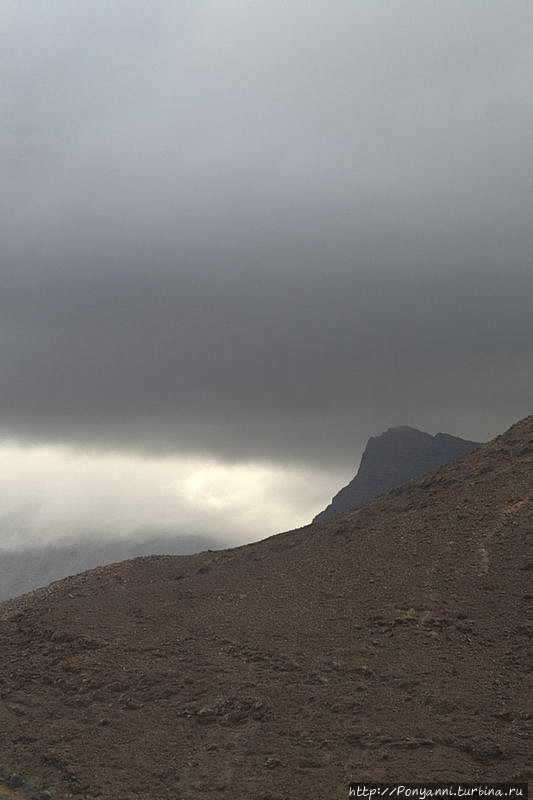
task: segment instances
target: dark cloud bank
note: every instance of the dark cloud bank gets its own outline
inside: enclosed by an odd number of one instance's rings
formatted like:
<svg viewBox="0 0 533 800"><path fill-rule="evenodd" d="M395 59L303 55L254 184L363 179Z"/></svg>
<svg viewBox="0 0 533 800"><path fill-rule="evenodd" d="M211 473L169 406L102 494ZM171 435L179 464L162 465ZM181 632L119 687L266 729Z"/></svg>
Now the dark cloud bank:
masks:
<svg viewBox="0 0 533 800"><path fill-rule="evenodd" d="M430 3L415 1L399 5L372 3L199 3L5 3L2 9L5 123L1 135L4 187L1 200L3 259L0 305L0 425L4 436L128 448L142 452L207 453L226 458L348 464L368 436L398 422L483 440L530 412L533 393L532 251L533 183L531 72L533 64L530 3Z"/></svg>

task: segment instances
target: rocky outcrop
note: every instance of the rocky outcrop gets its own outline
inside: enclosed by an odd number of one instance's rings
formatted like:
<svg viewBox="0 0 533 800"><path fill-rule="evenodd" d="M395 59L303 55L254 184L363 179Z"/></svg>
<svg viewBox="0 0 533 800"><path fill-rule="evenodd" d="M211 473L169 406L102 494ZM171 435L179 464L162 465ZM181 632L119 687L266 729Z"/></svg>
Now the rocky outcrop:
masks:
<svg viewBox="0 0 533 800"><path fill-rule="evenodd" d="M358 473L351 482L334 496L330 505L315 517L315 521L352 509L397 486L460 457L480 445L479 443L442 433L433 436L408 426L391 427L379 436L370 438L365 448Z"/></svg>

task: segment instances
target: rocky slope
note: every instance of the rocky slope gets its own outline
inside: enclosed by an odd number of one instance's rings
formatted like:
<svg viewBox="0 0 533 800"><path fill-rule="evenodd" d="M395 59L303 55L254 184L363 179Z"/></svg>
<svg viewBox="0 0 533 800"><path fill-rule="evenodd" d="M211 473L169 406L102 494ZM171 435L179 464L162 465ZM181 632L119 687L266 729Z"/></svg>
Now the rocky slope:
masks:
<svg viewBox="0 0 533 800"><path fill-rule="evenodd" d="M329 506L317 515L314 522L357 507L392 488L456 459L478 447L480 443L441 433L433 436L408 426L397 426L389 429L379 436L370 438L364 451L358 472L349 484L337 493Z"/></svg>
<svg viewBox="0 0 533 800"><path fill-rule="evenodd" d="M237 549L188 556L142 558L88 572L0 605L1 666L0 751L4 768L20 773L55 799L112 800L196 800L214 797L261 800L346 798L349 780L499 781L531 779L531 650L533 486L533 416L490 443L449 464L393 490L353 511Z"/></svg>

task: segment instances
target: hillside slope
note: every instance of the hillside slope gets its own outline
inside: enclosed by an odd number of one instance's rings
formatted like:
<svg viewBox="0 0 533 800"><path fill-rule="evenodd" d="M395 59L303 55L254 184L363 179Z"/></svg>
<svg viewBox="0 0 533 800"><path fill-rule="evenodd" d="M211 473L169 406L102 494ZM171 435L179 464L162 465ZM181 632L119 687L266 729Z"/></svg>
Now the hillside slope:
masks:
<svg viewBox="0 0 533 800"><path fill-rule="evenodd" d="M356 510L240 548L191 556L142 558L85 573L0 605L1 657L0 750L3 765L26 776L58 800L74 797L107 800L196 800L213 797L261 800L345 798L349 780L524 780L531 777L531 714L530 613L533 602L531 532L533 524L533 417L528 417L498 438L453 463L395 489Z"/></svg>
<svg viewBox="0 0 533 800"><path fill-rule="evenodd" d="M66 577L95 567L141 556L156 554L191 554L207 548L219 549L220 543L206 536L148 536L144 539L109 542L94 542L88 537L70 545L46 545L36 548L12 552L0 550L0 602Z"/></svg>
<svg viewBox="0 0 533 800"><path fill-rule="evenodd" d="M394 487L459 458L479 446L480 443L441 433L434 436L408 426L397 426L389 429L379 436L370 437L365 448L358 471L354 478L333 497L332 502L312 520L317 521L355 508Z"/></svg>

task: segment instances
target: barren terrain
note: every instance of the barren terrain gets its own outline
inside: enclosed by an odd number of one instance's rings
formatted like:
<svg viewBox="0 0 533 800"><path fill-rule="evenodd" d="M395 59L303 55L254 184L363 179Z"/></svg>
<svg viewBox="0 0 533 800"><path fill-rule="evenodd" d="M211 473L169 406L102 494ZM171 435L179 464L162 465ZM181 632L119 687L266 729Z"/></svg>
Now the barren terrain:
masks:
<svg viewBox="0 0 533 800"><path fill-rule="evenodd" d="M321 800L347 797L350 780L500 781L532 779L530 635L533 600L531 534L533 523L533 416L490 443L351 512L244 547L189 556L141 558L84 573L0 605L2 660L0 676L0 762L60 800L68 798L111 800L196 800L213 797L259 800Z"/></svg>

